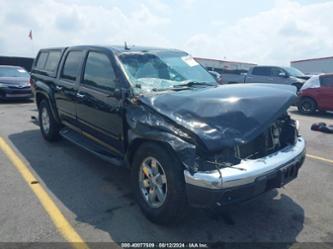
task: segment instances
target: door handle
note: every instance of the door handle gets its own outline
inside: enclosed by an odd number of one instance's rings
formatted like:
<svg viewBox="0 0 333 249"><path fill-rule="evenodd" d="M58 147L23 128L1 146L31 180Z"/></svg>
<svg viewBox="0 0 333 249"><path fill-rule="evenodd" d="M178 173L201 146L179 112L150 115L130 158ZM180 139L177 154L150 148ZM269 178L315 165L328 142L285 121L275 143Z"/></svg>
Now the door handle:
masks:
<svg viewBox="0 0 333 249"><path fill-rule="evenodd" d="M86 96L83 94L78 93L75 95L79 98L84 98Z"/></svg>
<svg viewBox="0 0 333 249"><path fill-rule="evenodd" d="M64 88L62 86L58 86L57 84L56 89L56 90L60 91Z"/></svg>

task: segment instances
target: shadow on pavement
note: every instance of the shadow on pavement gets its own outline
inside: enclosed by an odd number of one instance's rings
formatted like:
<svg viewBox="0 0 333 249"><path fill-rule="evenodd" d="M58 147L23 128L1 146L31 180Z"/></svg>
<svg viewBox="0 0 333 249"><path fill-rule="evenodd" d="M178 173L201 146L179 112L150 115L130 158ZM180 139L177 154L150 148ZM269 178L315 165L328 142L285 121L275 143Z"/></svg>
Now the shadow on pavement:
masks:
<svg viewBox="0 0 333 249"><path fill-rule="evenodd" d="M317 112L313 114L304 114L300 113L297 109L293 109L288 111L290 112L290 113L303 116L305 117L309 117L324 118L328 118L333 119L333 112Z"/></svg>
<svg viewBox="0 0 333 249"><path fill-rule="evenodd" d="M297 235L303 230L304 216L304 209L286 195L281 195L276 191L272 191L250 202L220 210L211 210L189 209L188 218L176 226L166 227L156 225L151 223L143 216L131 195L128 170L111 166L101 160L73 145L63 140L53 144L48 143L43 140L38 129L10 135L9 139L30 165L49 190L70 212L65 211L66 216L72 216L78 222L90 225L97 229L108 233L114 242L157 242L161 241L190 242L214 242L217 246L222 242L295 242ZM89 241L99 241L107 239L99 237L98 233L84 234L84 238Z"/></svg>

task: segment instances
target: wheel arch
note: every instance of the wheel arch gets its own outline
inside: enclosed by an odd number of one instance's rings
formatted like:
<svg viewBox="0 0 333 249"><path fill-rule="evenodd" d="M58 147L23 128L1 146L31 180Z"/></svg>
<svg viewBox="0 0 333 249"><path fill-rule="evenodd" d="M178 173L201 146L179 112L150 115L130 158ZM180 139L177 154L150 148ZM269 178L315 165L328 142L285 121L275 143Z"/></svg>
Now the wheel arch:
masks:
<svg viewBox="0 0 333 249"><path fill-rule="evenodd" d="M307 96L301 96L299 103L301 103L302 100L307 99L311 99L313 102L314 100L314 104L315 102L317 109L318 107L318 103L315 98L314 98L311 96L305 95Z"/></svg>
<svg viewBox="0 0 333 249"><path fill-rule="evenodd" d="M51 110L53 116L55 120L59 123L60 123L60 121L57 110L56 111L55 103L50 99L49 95L42 91L36 91L35 95L35 99L37 107L39 110L40 103L44 100L46 100L48 103Z"/></svg>
<svg viewBox="0 0 333 249"><path fill-rule="evenodd" d="M157 139L149 138L138 137L134 139L133 139L131 143L129 144L126 157L127 158L127 162L129 167L132 167L132 163L136 152L143 144L150 143L155 143L161 146L166 149L169 153L176 155L178 159L179 159L176 152L168 142L162 141Z"/></svg>

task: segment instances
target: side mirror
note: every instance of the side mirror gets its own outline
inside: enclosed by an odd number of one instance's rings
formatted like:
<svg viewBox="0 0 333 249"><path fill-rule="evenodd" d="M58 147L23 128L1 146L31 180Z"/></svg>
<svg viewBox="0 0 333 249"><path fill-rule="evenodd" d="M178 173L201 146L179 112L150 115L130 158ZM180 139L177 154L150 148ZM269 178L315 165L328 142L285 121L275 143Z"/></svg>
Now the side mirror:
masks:
<svg viewBox="0 0 333 249"><path fill-rule="evenodd" d="M118 99L122 99L126 98L128 94L128 90L123 88L116 88L112 90L108 96L109 97L113 97Z"/></svg>
<svg viewBox="0 0 333 249"><path fill-rule="evenodd" d="M286 73L282 72L278 74L279 77L288 78L288 75Z"/></svg>

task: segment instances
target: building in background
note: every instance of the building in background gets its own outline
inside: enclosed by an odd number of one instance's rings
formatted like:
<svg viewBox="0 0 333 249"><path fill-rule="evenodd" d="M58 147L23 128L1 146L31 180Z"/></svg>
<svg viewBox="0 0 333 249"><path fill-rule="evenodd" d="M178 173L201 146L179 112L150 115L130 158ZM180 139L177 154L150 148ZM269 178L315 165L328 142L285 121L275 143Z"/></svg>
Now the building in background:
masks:
<svg viewBox="0 0 333 249"><path fill-rule="evenodd" d="M221 60L204 58L200 58L196 57L195 60L208 70L211 71L215 71L222 75L223 81L225 83L237 83L244 82L244 74L248 72L249 69L257 65L253 63L239 62Z"/></svg>
<svg viewBox="0 0 333 249"><path fill-rule="evenodd" d="M7 65L16 66L20 66L24 68L29 72L31 71L32 64L34 59L33 58L23 57L14 57L4 56L0 56L0 65Z"/></svg>
<svg viewBox="0 0 333 249"><path fill-rule="evenodd" d="M333 73L333 56L331 57L327 57L310 59L291 61L291 66L296 68L300 70L306 74L312 74L329 73Z"/></svg>

